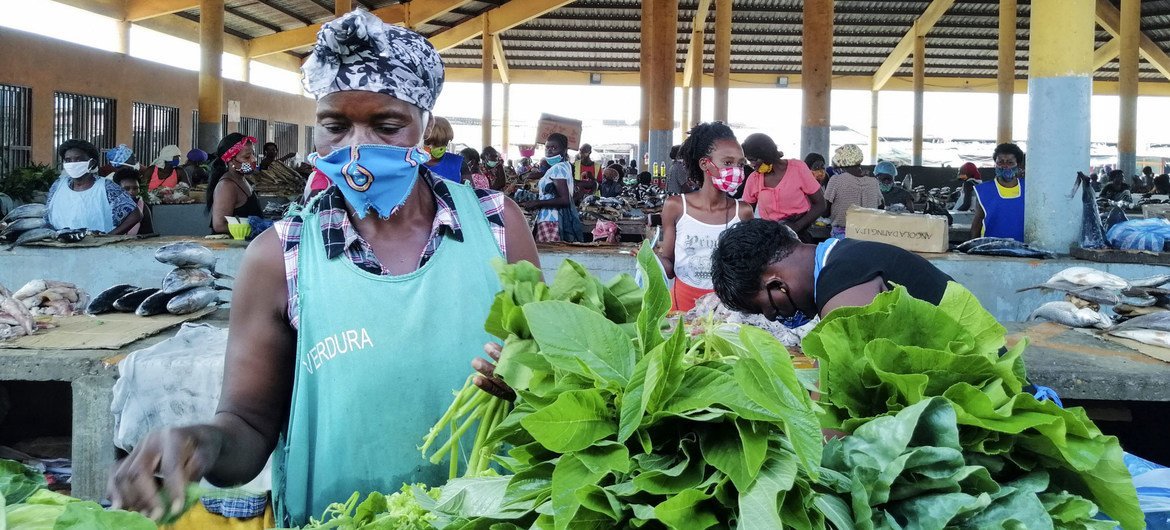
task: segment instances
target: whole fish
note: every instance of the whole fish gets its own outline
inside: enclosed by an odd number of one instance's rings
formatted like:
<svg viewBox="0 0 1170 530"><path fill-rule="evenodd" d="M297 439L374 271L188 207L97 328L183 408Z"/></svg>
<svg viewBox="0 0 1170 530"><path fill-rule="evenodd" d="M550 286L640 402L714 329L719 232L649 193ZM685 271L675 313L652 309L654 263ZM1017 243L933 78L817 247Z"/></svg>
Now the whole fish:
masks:
<svg viewBox="0 0 1170 530"><path fill-rule="evenodd" d="M1080 328L1094 327L1105 329L1112 326L1112 320L1101 312L1086 308L1079 308L1070 302L1062 301L1055 301L1044 304L1035 310L1029 317L1028 321L1041 318L1068 326Z"/></svg>
<svg viewBox="0 0 1170 530"><path fill-rule="evenodd" d="M170 300L176 296L174 293L166 293L161 290L145 298L135 311L138 316L151 316L167 312L167 305Z"/></svg>
<svg viewBox="0 0 1170 530"><path fill-rule="evenodd" d="M126 312L134 312L146 298L155 293L159 292L159 288L148 288L144 289L139 289L126 294L116 300L112 307L116 310Z"/></svg>
<svg viewBox="0 0 1170 530"><path fill-rule="evenodd" d="M1119 324L1110 330L1110 333L1123 330L1142 329L1146 329L1170 332L1170 311L1160 311L1154 313L1146 314L1134 317Z"/></svg>
<svg viewBox="0 0 1170 530"><path fill-rule="evenodd" d="M15 208L8 213L0 222L7 222L19 219L32 218L44 218L46 211L46 205L38 203L30 203Z"/></svg>
<svg viewBox="0 0 1170 530"><path fill-rule="evenodd" d="M25 335L30 335L34 333L36 329L35 318L25 306L13 297L11 292L0 284L0 311L8 314L18 325Z"/></svg>
<svg viewBox="0 0 1170 530"><path fill-rule="evenodd" d="M139 290L139 287L128 284L120 284L109 288L97 295L89 304L86 309L87 313L96 315L112 311L114 302L123 296L131 292Z"/></svg>
<svg viewBox="0 0 1170 530"><path fill-rule="evenodd" d="M1074 196L1078 187L1082 189L1082 210L1081 247L1087 249L1101 249L1108 248L1100 216L1093 193L1089 177L1078 171L1075 184L1069 198Z"/></svg>
<svg viewBox="0 0 1170 530"><path fill-rule="evenodd" d="M1154 288L1170 283L1170 274L1161 274L1137 279L1129 280L1129 284L1133 287Z"/></svg>
<svg viewBox="0 0 1170 530"><path fill-rule="evenodd" d="M1120 337L1155 346L1170 348L1170 332L1158 330L1146 329L1132 329L1130 330L1123 330L1115 332L1110 332L1110 334Z"/></svg>
<svg viewBox="0 0 1170 530"><path fill-rule="evenodd" d="M1120 303L1130 306L1137 307L1151 307L1157 304L1158 299L1154 296L1142 295L1128 295L1122 294L1121 296Z"/></svg>
<svg viewBox="0 0 1170 530"><path fill-rule="evenodd" d="M1038 289L1043 290L1064 292L1081 299L1102 305L1114 305L1121 302L1121 297L1116 290L1106 289L1094 287L1087 287L1062 280L1060 281L1051 281L1047 283L1016 290L1021 292Z"/></svg>
<svg viewBox="0 0 1170 530"><path fill-rule="evenodd" d="M1 233L0 231L0 237L4 237L15 236L27 231L40 228L46 228L47 222L42 218L21 218L7 225Z"/></svg>
<svg viewBox="0 0 1170 530"><path fill-rule="evenodd" d="M163 279L161 292L172 294L198 287L212 286L217 278L232 279L231 276L221 274L201 268L175 268Z"/></svg>
<svg viewBox="0 0 1170 530"><path fill-rule="evenodd" d="M199 287L180 293L168 302L166 307L168 312L178 315L193 313L217 302L219 298L219 294L216 290L209 287Z"/></svg>
<svg viewBox="0 0 1170 530"><path fill-rule="evenodd" d="M1056 281L1066 281L1071 283L1088 287L1098 287L1108 289L1120 290L1129 288L1131 286L1128 281L1118 276L1088 267L1075 266L1067 268L1052 276L1047 282L1050 283Z"/></svg>
<svg viewBox="0 0 1170 530"><path fill-rule="evenodd" d="M74 243L83 240L88 234L88 230L84 229L68 229L57 232L57 240L66 243Z"/></svg>
<svg viewBox="0 0 1170 530"><path fill-rule="evenodd" d="M1004 242L1019 243L1012 238L986 237L982 237L969 240L961 244L957 248L957 250L965 253L971 250L971 249L985 244L997 242Z"/></svg>
<svg viewBox="0 0 1170 530"><path fill-rule="evenodd" d="M967 254L978 255L1005 256L1014 257L1045 259L1053 259L1057 256L1054 253L1032 247L1016 242L1016 244L1011 244L999 242L994 242L975 247L968 251Z"/></svg>
<svg viewBox="0 0 1170 530"><path fill-rule="evenodd" d="M50 228L37 228L23 232L6 250L10 251L19 246L34 242L48 240L53 240L57 237L56 232Z"/></svg>
<svg viewBox="0 0 1170 530"><path fill-rule="evenodd" d="M196 243L183 241L160 247L155 254L155 259L162 263L181 268L207 268L213 271L217 259L211 250Z"/></svg>

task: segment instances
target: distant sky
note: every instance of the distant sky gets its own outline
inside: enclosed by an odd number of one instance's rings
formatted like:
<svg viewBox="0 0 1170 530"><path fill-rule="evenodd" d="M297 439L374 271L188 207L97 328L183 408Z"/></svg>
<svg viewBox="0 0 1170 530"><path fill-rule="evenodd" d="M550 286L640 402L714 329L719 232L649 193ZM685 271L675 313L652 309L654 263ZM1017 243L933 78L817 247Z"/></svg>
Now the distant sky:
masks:
<svg viewBox="0 0 1170 530"><path fill-rule="evenodd" d="M636 127L601 127L600 120L636 121L640 114L639 90L635 87L589 86L513 85L511 91L511 115L514 123L534 122L543 111L585 121L584 140L595 143L628 143L637 141ZM48 0L11 0L6 3L0 24L110 51L116 46L114 20ZM799 143L801 101L798 89L731 89L728 117L732 123L742 124L742 135L758 131L770 133L784 150L794 154ZM926 93L924 133L929 137L994 139L996 131L996 95L980 93ZM133 25L130 55L183 68L198 69L198 44ZM1139 121L1138 140L1140 155L1149 143L1170 143L1170 131L1165 118L1170 115L1170 97L1141 97L1138 105ZM870 125L870 94L866 91L837 90L832 93L832 124L848 127L868 136ZM880 135L909 137L912 133L913 97L910 92L883 92L879 107ZM473 83L448 83L434 111L440 116L481 117L481 86ZM1115 142L1117 137L1119 100L1116 96L1093 96L1092 101L1092 138L1094 142ZM252 62L251 83L292 93L300 93L299 74ZM1015 129L1017 138L1026 138L1028 115L1027 95L1015 96ZM224 53L224 76L233 79L242 79L242 58ZM476 127L457 127L457 139L474 145L480 142ZM713 90L705 89L703 99L704 118L710 119L713 105ZM493 101L496 121L502 116L502 89L497 85ZM676 119L681 117L681 93L676 94ZM511 143L531 142L529 138L510 138Z"/></svg>

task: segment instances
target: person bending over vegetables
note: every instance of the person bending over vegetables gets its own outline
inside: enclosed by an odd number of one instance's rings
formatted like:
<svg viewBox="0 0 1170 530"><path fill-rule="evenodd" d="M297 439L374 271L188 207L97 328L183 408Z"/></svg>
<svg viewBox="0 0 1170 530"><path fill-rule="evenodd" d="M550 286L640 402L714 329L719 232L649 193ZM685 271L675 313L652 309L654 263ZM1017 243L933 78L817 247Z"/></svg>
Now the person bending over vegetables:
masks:
<svg viewBox="0 0 1170 530"><path fill-rule="evenodd" d="M920 256L894 246L881 243L844 239L831 239L817 245L802 243L791 229L778 222L752 218L724 231L712 256L712 278L715 292L723 303L734 310L764 316L793 328L805 325L815 314L823 317L838 307L869 305L879 293L891 289L891 284L903 285L911 296L938 305L951 278Z"/></svg>
<svg viewBox="0 0 1170 530"><path fill-rule="evenodd" d="M204 478L223 487L247 482L260 472L269 456L274 454L273 497L278 527L299 527L354 491L397 491L403 483L441 484L447 480L447 466L433 466L419 458L418 445L468 377L467 357L491 338L482 328L499 283L491 263L495 258L538 263L535 246L520 208L497 192L450 184L424 168L428 156L420 147L433 122L431 112L445 76L440 55L420 34L384 22L365 10L357 10L322 26L315 49L304 67L306 89L317 97L316 145L321 146L314 165L333 182L296 216L279 222L256 239L246 253L233 298L222 395L216 415L209 424L165 429L148 435L112 473L109 495L116 506L161 516L160 493L181 503L186 483ZM476 357L477 386L501 398L515 397L512 391L492 377L492 364ZM484 348L498 359L498 346Z"/></svg>

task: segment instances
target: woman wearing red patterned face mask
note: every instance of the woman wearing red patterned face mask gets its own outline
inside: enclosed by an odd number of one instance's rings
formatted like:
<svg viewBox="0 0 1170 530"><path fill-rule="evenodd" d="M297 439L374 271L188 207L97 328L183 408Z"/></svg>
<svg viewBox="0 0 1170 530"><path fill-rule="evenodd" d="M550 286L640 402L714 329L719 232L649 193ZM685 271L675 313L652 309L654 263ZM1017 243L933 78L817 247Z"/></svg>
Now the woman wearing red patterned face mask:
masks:
<svg viewBox="0 0 1170 530"><path fill-rule="evenodd" d="M674 279L672 290L672 310L687 311L693 308L698 298L714 291L711 279L711 255L723 231L741 221L752 218L753 212L750 206L727 196L742 186L745 179L743 171L744 159L743 151L731 129L722 122L700 124L693 128L680 150L680 157L685 163L690 177L702 182L701 188L689 194L672 196L667 199L662 212L663 236L657 252L668 277Z"/></svg>
<svg viewBox="0 0 1170 530"><path fill-rule="evenodd" d="M256 139L237 133L232 133L221 140L217 148L207 195L207 210L211 218L211 228L214 233L224 234L228 233L226 216L245 218L263 215L263 211L252 185L243 177L257 172L259 163L255 151Z"/></svg>

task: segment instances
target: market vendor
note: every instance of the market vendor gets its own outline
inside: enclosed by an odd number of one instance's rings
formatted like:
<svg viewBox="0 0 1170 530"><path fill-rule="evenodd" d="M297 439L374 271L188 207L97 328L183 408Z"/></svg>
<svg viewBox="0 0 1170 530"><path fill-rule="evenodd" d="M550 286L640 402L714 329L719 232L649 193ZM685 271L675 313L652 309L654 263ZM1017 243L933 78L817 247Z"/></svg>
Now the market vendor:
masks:
<svg viewBox="0 0 1170 530"><path fill-rule="evenodd" d="M186 160L180 167L186 174L188 181L193 186L207 183L210 178L210 172L207 166L208 158L208 154L204 151L200 149L192 149L186 153Z"/></svg>
<svg viewBox="0 0 1170 530"><path fill-rule="evenodd" d="M878 208L882 203L883 198L877 180L867 174L862 168L863 154L856 144L845 144L836 149L832 158L833 168L839 171L829 180L824 192L825 199L830 203L831 235L835 238L844 238L848 210L854 206L865 208Z"/></svg>
<svg viewBox="0 0 1170 530"><path fill-rule="evenodd" d="M898 285L905 287L911 296L938 305L951 278L919 255L888 244L848 239L832 239L816 245L802 243L792 231L782 224L762 219L752 219L729 228L720 239L712 257L711 273L714 289L721 301L731 309L752 314L759 314L792 328L800 327L819 314L822 318L838 307L869 305L879 293Z"/></svg>
<svg viewBox="0 0 1170 530"><path fill-rule="evenodd" d="M306 90L317 97L316 164L334 183L298 215L283 220L254 240L245 253L234 292L221 398L216 417L208 424L166 429L146 436L111 476L111 498L114 505L160 515L158 475L170 498L181 504L185 484L203 477L224 487L246 482L260 472L269 456L274 455L273 490L277 527L297 527L322 514L328 505L355 492L395 492L405 483L445 483L449 464L429 465L416 448L471 372L468 363L490 337L482 328L499 285L492 263L496 258L537 263L536 250L520 208L499 193L453 185L427 171L423 139L431 125L431 112L444 81L442 58L422 36L359 9L323 25L315 48L304 67ZM484 375L475 384L499 397L514 398L514 394L491 376L491 365L478 356L472 365Z"/></svg>
<svg viewBox="0 0 1170 530"><path fill-rule="evenodd" d="M273 142L266 142L262 149L262 157L259 164L260 170L267 170L275 163L283 164L288 160L296 156L295 152L286 153L284 156L279 156L279 146Z"/></svg>
<svg viewBox="0 0 1170 530"><path fill-rule="evenodd" d="M121 167L109 178L125 191L130 197L136 201L137 210L142 216L141 221L133 226L127 231L125 235L153 234L153 230L151 210L142 198L141 190L140 175L138 171L131 167Z"/></svg>
<svg viewBox="0 0 1170 530"><path fill-rule="evenodd" d="M212 232L219 234L229 234L226 216L241 218L264 215L255 191L245 177L258 171L255 152L256 138L238 133L231 133L222 139L218 144L209 185L207 190L205 211L210 214Z"/></svg>
<svg viewBox="0 0 1170 530"><path fill-rule="evenodd" d="M621 196L623 192L622 174L620 170L620 166L612 166L603 170L603 180L600 187L600 195L604 198L613 198Z"/></svg>
<svg viewBox="0 0 1170 530"><path fill-rule="evenodd" d="M874 173L878 181L880 190L883 197L883 207L888 210L896 205L900 205L907 212L914 213L914 201L913 197L909 191L899 185L895 184L894 180L898 173L896 166L891 162L887 161L883 161L875 166Z"/></svg>
<svg viewBox="0 0 1170 530"><path fill-rule="evenodd" d="M972 238L987 237L1011 238L1020 241L1024 240L1025 185L1024 180L1025 153L1015 144L1005 143L997 146L993 153L995 168L995 179L975 186L975 191L977 198L971 232Z"/></svg>
<svg viewBox="0 0 1170 530"><path fill-rule="evenodd" d="M1112 202L1134 203L1130 186L1126 181L1125 173L1121 170L1114 170L1109 173L1110 182L1101 188L1098 198Z"/></svg>
<svg viewBox="0 0 1170 530"><path fill-rule="evenodd" d="M747 136L742 145L745 156L754 170L748 177L744 189L743 200L754 206L760 218L784 222L799 234L805 232L828 209L822 188L809 168L803 161L795 159L785 159L774 141L765 134L757 133Z"/></svg>
<svg viewBox="0 0 1170 530"><path fill-rule="evenodd" d="M181 150L175 145L168 145L163 147L151 165L144 169L144 175L148 180L147 191L152 191L161 187L174 188L181 182L190 185L186 173L180 169L180 162Z"/></svg>
<svg viewBox="0 0 1170 530"><path fill-rule="evenodd" d="M522 203L523 208L537 211L535 229L537 241L544 243L565 242L583 242L583 231L581 221L574 202L573 166L566 158L568 140L565 135L558 133L551 133L545 141L545 163L549 167L541 170L541 176L538 184L539 200Z"/></svg>
<svg viewBox="0 0 1170 530"><path fill-rule="evenodd" d="M673 311L688 311L695 307L695 300L712 291L711 276L711 255L722 232L740 222L753 217L754 213L749 204L730 198L727 194L742 186L744 181L743 166L745 161L743 151L732 130L720 121L695 125L682 145L680 156L684 161L692 178L702 179L702 188L692 193L670 196L665 202L662 212L662 238L657 253L668 278L675 279L671 290Z"/></svg>
<svg viewBox="0 0 1170 530"><path fill-rule="evenodd" d="M99 179L95 173L98 168L99 152L93 144L84 140L73 139L65 141L56 151L63 163L63 172L60 178L53 183L48 193L46 219L53 229L86 229L96 232L119 235L124 234L142 219L133 199L115 183L108 179Z"/></svg>
<svg viewBox="0 0 1170 530"><path fill-rule="evenodd" d="M462 171L464 164L463 158L459 155L448 152L449 145L453 140L454 134L453 129L448 120L442 117L437 116L433 118L433 125L424 141L424 148L431 158L425 164L432 174L456 182L462 182Z"/></svg>

